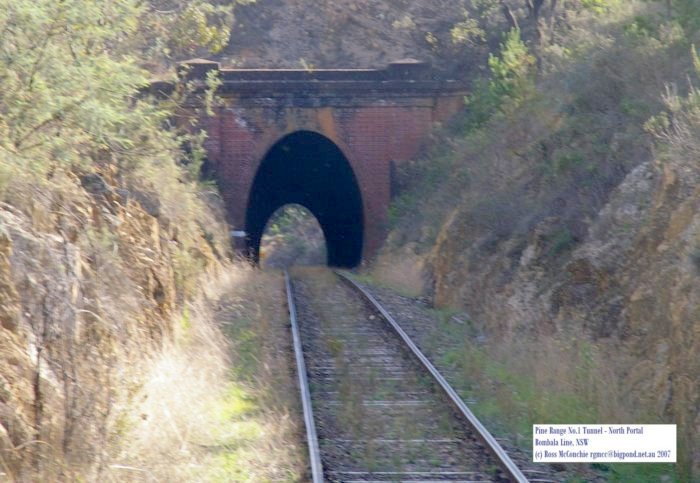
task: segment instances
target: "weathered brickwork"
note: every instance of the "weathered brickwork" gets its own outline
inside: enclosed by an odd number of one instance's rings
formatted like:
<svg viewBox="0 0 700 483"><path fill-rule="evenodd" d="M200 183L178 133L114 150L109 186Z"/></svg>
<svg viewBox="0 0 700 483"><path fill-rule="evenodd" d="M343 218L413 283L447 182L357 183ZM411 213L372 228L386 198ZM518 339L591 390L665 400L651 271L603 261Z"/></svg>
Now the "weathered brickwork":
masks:
<svg viewBox="0 0 700 483"><path fill-rule="evenodd" d="M414 81L390 76L414 74L421 78L423 71L410 62L406 71L395 67L379 71L319 71L313 76L302 71L283 71L275 78L275 71L259 71L258 78L265 80L255 83L256 71L221 71L225 83L219 94L224 103L213 116L202 119L200 125L206 129L208 137L205 143L209 165L214 170L227 206L230 223L235 230L244 230L250 191L258 168L273 145L287 135L297 131L311 131L323 135L337 145L352 166L362 196L364 229L363 258L371 257L380 246L385 236L391 184L391 162L400 163L416 156L435 123L443 121L461 105L464 91L432 80ZM199 63L197 75L219 65ZM301 80L295 80L296 76L306 76Z"/></svg>

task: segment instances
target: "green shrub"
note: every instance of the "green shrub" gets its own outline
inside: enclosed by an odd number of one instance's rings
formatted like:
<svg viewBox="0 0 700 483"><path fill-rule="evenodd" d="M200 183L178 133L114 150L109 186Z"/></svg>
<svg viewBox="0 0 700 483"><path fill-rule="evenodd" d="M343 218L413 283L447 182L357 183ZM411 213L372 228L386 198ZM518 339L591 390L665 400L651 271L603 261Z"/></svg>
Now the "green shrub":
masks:
<svg viewBox="0 0 700 483"><path fill-rule="evenodd" d="M619 4L619 0L581 0L581 3L584 8L592 11L598 14L605 13Z"/></svg>
<svg viewBox="0 0 700 483"><path fill-rule="evenodd" d="M488 63L491 76L487 79L483 78L476 81L473 88L473 93L465 99L469 113L467 119L467 128L477 128L481 126L497 112L508 112L515 108L534 93L535 70L536 60L522 40L518 29L513 29L506 34L500 46L500 51L498 55L489 54Z"/></svg>

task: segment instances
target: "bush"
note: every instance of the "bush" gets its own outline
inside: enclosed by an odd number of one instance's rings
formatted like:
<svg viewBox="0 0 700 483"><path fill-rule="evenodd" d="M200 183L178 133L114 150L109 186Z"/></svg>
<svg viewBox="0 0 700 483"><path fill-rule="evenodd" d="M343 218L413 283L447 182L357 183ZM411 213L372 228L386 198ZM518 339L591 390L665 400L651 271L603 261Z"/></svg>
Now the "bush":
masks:
<svg viewBox="0 0 700 483"><path fill-rule="evenodd" d="M465 99L469 112L467 120L467 128L481 127L496 112L507 112L520 104L534 93L535 67L536 61L522 40L518 29L513 29L506 34L501 46L499 55L490 54L488 61L490 72L490 78L477 80L474 87L474 93Z"/></svg>

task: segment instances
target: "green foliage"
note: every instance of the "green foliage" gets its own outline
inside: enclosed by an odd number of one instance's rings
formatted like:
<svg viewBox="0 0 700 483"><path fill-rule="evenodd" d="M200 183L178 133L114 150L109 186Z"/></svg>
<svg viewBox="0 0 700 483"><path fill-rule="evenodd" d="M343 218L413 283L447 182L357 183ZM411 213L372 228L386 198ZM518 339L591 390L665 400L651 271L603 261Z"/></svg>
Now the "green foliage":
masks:
<svg viewBox="0 0 700 483"><path fill-rule="evenodd" d="M695 45L691 45L691 55L693 63L693 64L696 74L700 75L700 58L697 53L697 51Z"/></svg>
<svg viewBox="0 0 700 483"><path fill-rule="evenodd" d="M192 326L192 317L189 309L186 305L182 311L181 316L179 320L180 328L185 335L191 330Z"/></svg>
<svg viewBox="0 0 700 483"><path fill-rule="evenodd" d="M207 17L208 14L225 13L224 17L230 16L230 8L223 9L220 7L199 3L201 4L191 4L186 7L182 15L178 16L176 21L173 24L173 44L177 51L186 52L191 49L193 45L200 45L209 48L213 53L222 50L228 40L230 32L228 25L223 24L219 27L209 25Z"/></svg>
<svg viewBox="0 0 700 483"><path fill-rule="evenodd" d="M645 130L649 133L658 138L665 137L671 127L671 122L669 114L666 112L662 112L658 114L651 117L644 125Z"/></svg>
<svg viewBox="0 0 700 483"><path fill-rule="evenodd" d="M267 227L271 234L275 235L288 234L305 218L309 217L313 219L313 215L307 209L300 205L289 205L271 217Z"/></svg>
<svg viewBox="0 0 700 483"><path fill-rule="evenodd" d="M552 163L552 167L554 171L553 175L558 175L564 173L569 172L585 164L584 154L580 152L572 152L568 150L564 150L556 155Z"/></svg>
<svg viewBox="0 0 700 483"><path fill-rule="evenodd" d="M649 16L638 15L628 24L623 28L626 35L633 38L649 37L658 35L658 30L659 26L655 19Z"/></svg>
<svg viewBox="0 0 700 483"><path fill-rule="evenodd" d="M55 2L50 0L20 1L0 0L0 29L3 33L0 49L0 78L3 88L0 98L0 195L6 194L9 180L19 174L29 183L51 184L57 173L109 172L112 180L131 190L155 194L159 197L166 216L173 222L193 215L194 182L198 177L203 155L203 134L193 135L165 128L179 102L176 98L161 103L140 93L149 81L149 73L141 67L145 61L159 59L158 49L170 43L172 35L179 36L176 29L158 35L171 21L188 22L195 18L201 28L205 19L192 13L192 9L201 8L207 20L231 6L231 1L219 6L202 1L178 2L168 14L141 0L118 0L107 2L92 0L70 0ZM188 42L215 43L213 26ZM209 89L216 88L219 79L209 78ZM153 57L137 59L137 52L145 52ZM224 42L224 31L218 33L216 42ZM181 149L185 144L191 148L186 153Z"/></svg>
<svg viewBox="0 0 700 483"><path fill-rule="evenodd" d="M700 145L697 141L700 131L700 88L694 87L692 81L687 96L680 95L675 85L668 86L664 98L665 110L649 118L644 127L648 133L652 135L657 142L656 146L662 159L673 157L677 159L696 158L700 151ZM690 55L696 75L700 75L700 59L693 44Z"/></svg>
<svg viewBox="0 0 700 483"><path fill-rule="evenodd" d="M431 32L427 32L425 35L425 42L430 46L432 50L437 50L439 46L439 41L437 37Z"/></svg>
<svg viewBox="0 0 700 483"><path fill-rule="evenodd" d="M490 0L470 0L470 4L471 8L475 11L477 17L486 19L492 16L500 13L501 9L501 5L497 2Z"/></svg>
<svg viewBox="0 0 700 483"><path fill-rule="evenodd" d="M189 297L195 294L197 290L199 282L198 275L203 272L206 266L206 260L200 257L195 256L185 247L179 248L175 252L173 259L173 264L175 279L175 283L179 293L184 295L185 297Z"/></svg>
<svg viewBox="0 0 700 483"><path fill-rule="evenodd" d="M454 44L461 44L472 45L479 41L483 42L486 38L486 32L479 26L479 22L475 18L471 17L468 11L464 9L463 14L463 20L456 24L450 31L451 39Z"/></svg>
<svg viewBox="0 0 700 483"><path fill-rule="evenodd" d="M468 122L468 127L479 127L497 112L508 112L519 105L534 93L534 85L536 70L536 60L522 40L518 29L512 29L506 35L500 47L499 55L490 55L488 61L491 75L489 80L481 79L475 83L474 94L465 99L470 112Z"/></svg>
<svg viewBox="0 0 700 483"><path fill-rule="evenodd" d="M641 15L637 16L629 28L633 33L639 31L643 33L654 32L658 32L662 27L676 26L682 29L686 38L691 39L696 36L700 28L700 4L695 0L643 0L646 2L659 5L662 8L655 11L653 9L645 15Z"/></svg>
<svg viewBox="0 0 700 483"><path fill-rule="evenodd" d="M695 0L669 0L663 0L665 4L670 5L670 10L671 18L683 27L687 34L696 33L700 28L700 4Z"/></svg>
<svg viewBox="0 0 700 483"><path fill-rule="evenodd" d="M163 132L162 127L170 113L165 107L134 95L148 82L148 73L140 68L133 54L137 47L145 48L151 40L140 36L150 12L142 2L134 0L117 0L110 2L67 0L62 2L0 0L0 28L3 32L3 40L0 44L0 80L4 88L0 100L0 154L2 163L11 163L42 176L56 169L111 163L130 170L148 160L154 164L171 162L180 141L171 133Z"/></svg>
<svg viewBox="0 0 700 483"><path fill-rule="evenodd" d="M490 55L488 62L492 75L492 79L490 83L490 89L493 95L500 98L505 98L517 104L526 98L534 86L534 69L536 61L521 38L519 30L514 29L507 33L501 47L499 56Z"/></svg>
<svg viewBox="0 0 700 483"><path fill-rule="evenodd" d="M125 36L135 36L140 9L133 1L89 2L70 0L63 2L40 1L36 2L0 0L0 29L4 32L0 50L0 79L3 89L0 105L0 148L5 162L22 163L26 168L44 170L61 165L84 164L103 150L129 150L134 144L122 128L129 124L140 124L153 114L141 109L124 109L125 99L146 83L146 73L138 68L131 57L113 55L113 50Z"/></svg>
<svg viewBox="0 0 700 483"><path fill-rule="evenodd" d="M581 4L584 8L592 11L598 14L602 14L607 12L619 4L619 0L581 0Z"/></svg>
<svg viewBox="0 0 700 483"><path fill-rule="evenodd" d="M326 250L324 233L316 217L304 206L296 204L290 204L282 207L272 214L266 225L262 239L260 251L263 267L285 267L297 264L323 264L326 258Z"/></svg>

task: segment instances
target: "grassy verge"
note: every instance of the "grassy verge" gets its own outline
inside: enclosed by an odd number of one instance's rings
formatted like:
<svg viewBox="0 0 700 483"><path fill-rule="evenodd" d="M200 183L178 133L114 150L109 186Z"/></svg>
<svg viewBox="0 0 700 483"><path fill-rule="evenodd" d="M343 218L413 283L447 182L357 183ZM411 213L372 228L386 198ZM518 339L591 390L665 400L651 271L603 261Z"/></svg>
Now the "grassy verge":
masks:
<svg viewBox="0 0 700 483"><path fill-rule="evenodd" d="M605 355L606 348L578 337L571 337L564 340L551 336L543 336L535 340L494 341L488 340L479 343L474 336L475 330L471 323L456 324L442 311L436 311L438 323L436 330L461 343L442 352L439 358L439 365L450 369L455 384L463 399L473 401L471 408L480 419L489 422L488 426L503 434L514 436L519 446L531 452L532 424L639 423L660 423L649 414L623 406L620 397L616 392L618 376L611 368L615 362ZM630 482L682 481L673 464L598 464L594 466L608 476L609 481Z"/></svg>
<svg viewBox="0 0 700 483"><path fill-rule="evenodd" d="M305 465L298 444L296 391L288 363L289 345L284 306L280 301L280 280L275 276L238 267L221 281L217 281L196 304L192 304L181 314L175 339L154 358L144 385L134 392L114 421L113 430L119 441L119 447L111 457L106 473L107 481L191 481L231 482L301 481Z"/></svg>

